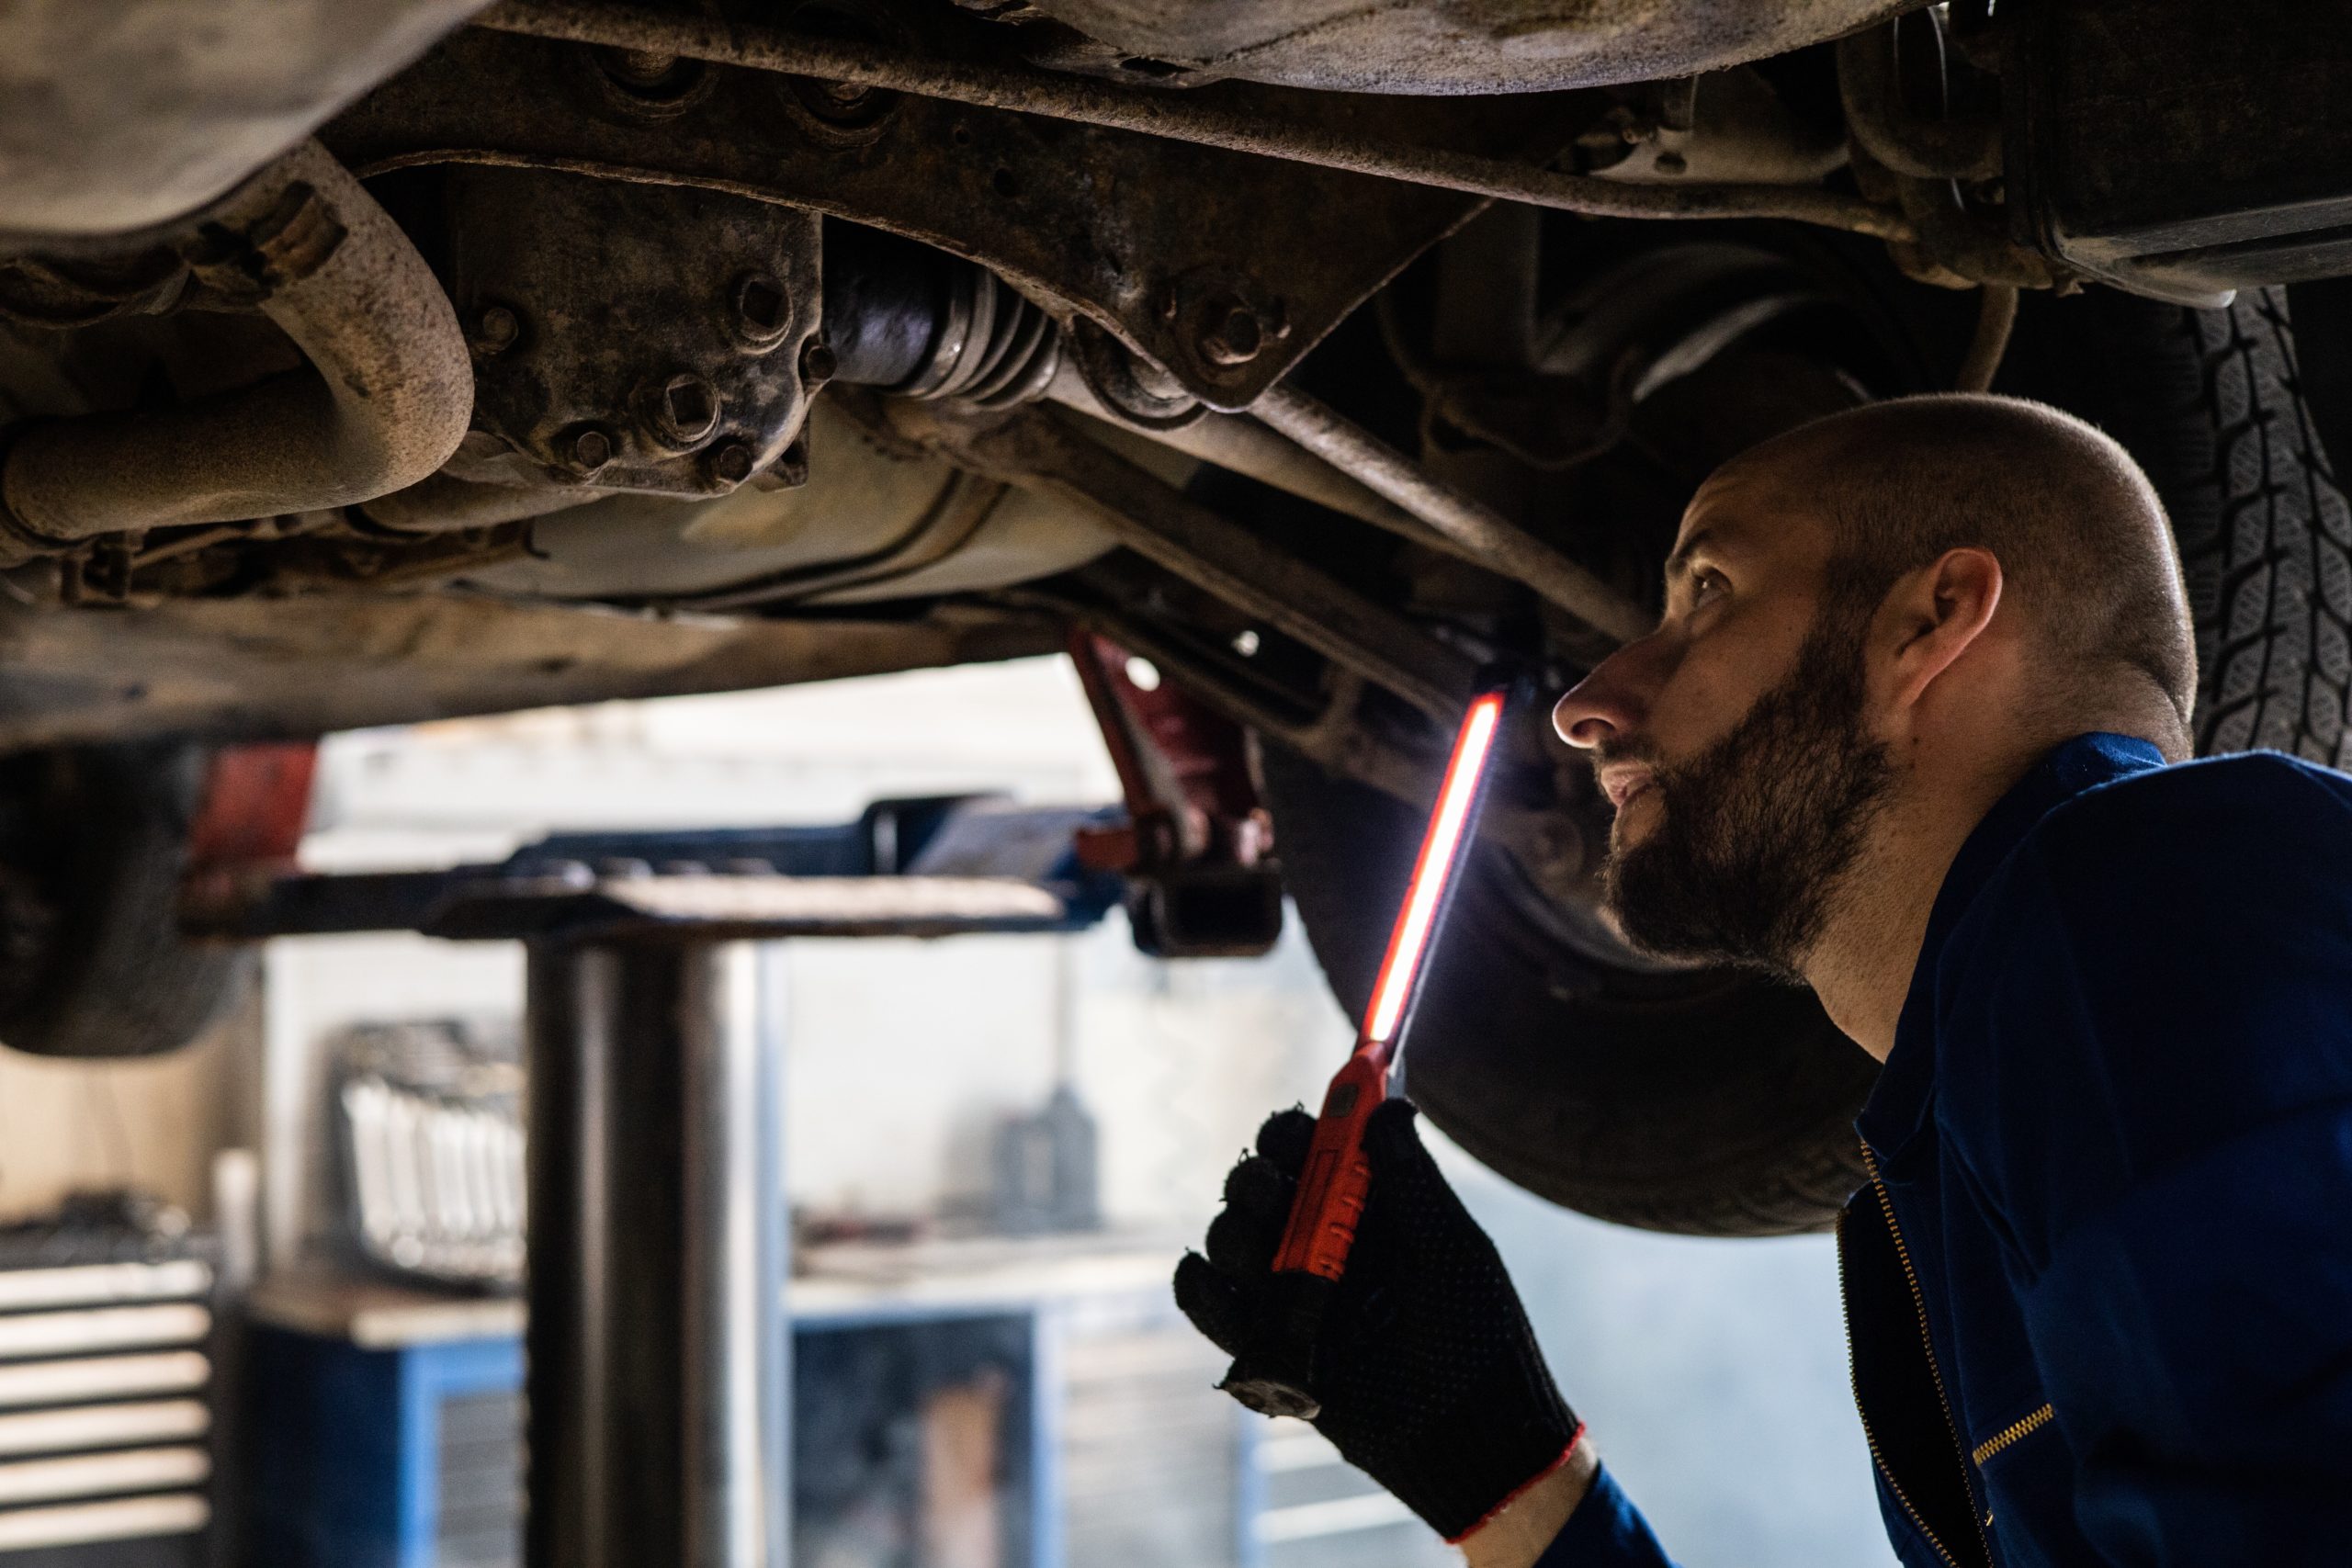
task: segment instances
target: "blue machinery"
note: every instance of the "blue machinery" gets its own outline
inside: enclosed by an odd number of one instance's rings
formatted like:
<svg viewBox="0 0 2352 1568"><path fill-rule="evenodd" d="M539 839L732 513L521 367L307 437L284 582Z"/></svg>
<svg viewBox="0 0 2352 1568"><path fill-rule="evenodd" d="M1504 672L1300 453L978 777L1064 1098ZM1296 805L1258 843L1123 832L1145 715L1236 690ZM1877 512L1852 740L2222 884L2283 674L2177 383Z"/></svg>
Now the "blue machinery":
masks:
<svg viewBox="0 0 2352 1568"><path fill-rule="evenodd" d="M524 1352L518 1336L476 1325L402 1323L398 1306L365 1323L272 1323L257 1331L254 1352L258 1479L253 1560L292 1568L512 1568L520 1541ZM1046 1568L1058 1564L1059 1396L1051 1306L1036 1302L846 1303L835 1300L793 1313L789 1325L793 1409L790 1530L822 1561L899 1561L891 1532L921 1538L931 1482L920 1444L906 1441L934 1397L984 1395L996 1439L986 1455L991 1495L985 1511L997 1562Z"/></svg>
<svg viewBox="0 0 2352 1568"><path fill-rule="evenodd" d="M776 1109L780 1043L763 1025L754 942L787 938L1078 931L1099 920L1121 896L1119 881L1078 871L1069 845L1096 812L1026 811L971 798L882 803L843 829L579 836L548 840L499 864L434 873L276 876L209 891L188 910L197 929L242 937L402 929L462 940L519 940L527 943L528 1218L526 1568L784 1568L788 1551L789 1334L780 1312L787 1245Z"/></svg>

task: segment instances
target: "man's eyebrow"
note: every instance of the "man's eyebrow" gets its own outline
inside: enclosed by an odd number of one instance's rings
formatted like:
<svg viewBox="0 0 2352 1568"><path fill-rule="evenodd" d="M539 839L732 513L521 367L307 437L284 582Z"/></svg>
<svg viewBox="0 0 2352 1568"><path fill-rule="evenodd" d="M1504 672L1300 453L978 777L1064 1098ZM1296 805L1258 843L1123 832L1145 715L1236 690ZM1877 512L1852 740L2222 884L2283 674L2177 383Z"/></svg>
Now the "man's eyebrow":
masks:
<svg viewBox="0 0 2352 1568"><path fill-rule="evenodd" d="M1666 561L1664 569L1666 577L1670 580L1686 568L1693 554L1715 543L1713 530L1702 528L1690 536L1679 544Z"/></svg>

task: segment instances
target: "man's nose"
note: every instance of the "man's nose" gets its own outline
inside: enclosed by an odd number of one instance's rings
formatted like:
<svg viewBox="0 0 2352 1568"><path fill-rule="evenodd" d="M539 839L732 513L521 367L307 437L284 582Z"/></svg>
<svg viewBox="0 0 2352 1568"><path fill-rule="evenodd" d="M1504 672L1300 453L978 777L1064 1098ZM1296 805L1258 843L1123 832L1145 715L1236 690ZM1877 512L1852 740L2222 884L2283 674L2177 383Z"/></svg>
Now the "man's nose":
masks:
<svg viewBox="0 0 2352 1568"><path fill-rule="evenodd" d="M1644 656L1654 637L1626 645L1600 664L1559 699L1553 712L1554 729L1567 744L1588 750L1601 748L1614 739L1637 729L1646 710L1645 670L1655 661Z"/></svg>

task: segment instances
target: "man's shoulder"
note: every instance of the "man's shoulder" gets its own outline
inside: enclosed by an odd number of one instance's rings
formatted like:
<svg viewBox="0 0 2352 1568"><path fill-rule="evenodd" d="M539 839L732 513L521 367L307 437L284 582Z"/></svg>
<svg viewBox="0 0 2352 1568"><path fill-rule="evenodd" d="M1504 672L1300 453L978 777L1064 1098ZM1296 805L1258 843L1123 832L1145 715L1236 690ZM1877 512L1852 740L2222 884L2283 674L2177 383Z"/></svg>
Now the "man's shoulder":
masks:
<svg viewBox="0 0 2352 1568"><path fill-rule="evenodd" d="M2106 1026L2105 1047L2154 1053L2160 1038L2225 1038L2265 1019L2296 1033L2325 1025L2344 1041L2346 1075L2352 1075L2352 1038L2337 1023L2352 1002L2352 777L2279 753L2247 753L2144 770L2085 791L2048 812L1988 878L1947 943L1937 970L1939 1010L1945 1025L1999 1034L2017 1027L2040 1039L2058 1011Z"/></svg>
<svg viewBox="0 0 2352 1568"><path fill-rule="evenodd" d="M2086 791L2048 813L1988 882L1938 968L1938 1117L1950 1146L1996 1200L2037 1267L2054 1239L2143 1179L2314 1107L2352 1100L2352 777L2288 757L2256 753L2143 771Z"/></svg>
<svg viewBox="0 0 2352 1568"><path fill-rule="evenodd" d="M2130 1056L2138 1071L2161 1081L2165 1056L2208 1057L2221 1040L2249 1063L2255 1034L2311 1066L2324 1033L2329 1082L2352 1090L2352 1033L2342 1022L2352 1004L2352 777L2278 753L2249 753L2143 771L2087 790L2046 814L1986 884L1939 964L1938 999L1945 1025L2012 1042L2052 1071L2062 1067L2069 1029L2079 1052Z"/></svg>
<svg viewBox="0 0 2352 1568"><path fill-rule="evenodd" d="M2075 795L2046 815L2031 835L2048 843L2128 827L2191 819L2217 812L2234 817L2250 810L2275 809L2309 814L2315 821L2352 815L2352 776L2290 754L2274 751L2253 751L2197 759L2130 773Z"/></svg>
<svg viewBox="0 0 2352 1568"><path fill-rule="evenodd" d="M2203 892L2273 882L2279 894L2293 888L2336 892L2352 899L2352 776L2288 754L2262 751L2208 758L2137 772L2085 791L2050 811L2024 837L2000 881L2004 897L2090 894L2104 911L2127 919L2132 912L2119 902L2134 895L2154 897L2174 908Z"/></svg>

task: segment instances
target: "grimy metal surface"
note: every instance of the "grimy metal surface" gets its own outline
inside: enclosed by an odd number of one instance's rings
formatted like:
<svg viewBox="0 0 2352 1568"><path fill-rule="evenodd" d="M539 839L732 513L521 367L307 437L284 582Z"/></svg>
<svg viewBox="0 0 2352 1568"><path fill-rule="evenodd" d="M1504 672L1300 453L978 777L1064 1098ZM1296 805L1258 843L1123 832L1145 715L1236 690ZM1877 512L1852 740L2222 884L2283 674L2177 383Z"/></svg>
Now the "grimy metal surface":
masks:
<svg viewBox="0 0 2352 1568"><path fill-rule="evenodd" d="M1193 422L1143 433L1134 429L1074 377L1064 376L1049 389L1048 397L1092 420L1104 421L1104 439L1116 449L1135 450L1135 443L1146 440L1256 479L1272 488L1424 544L1438 538L1421 522L1328 461L1311 454L1249 416L1205 412Z"/></svg>
<svg viewBox="0 0 2352 1568"><path fill-rule="evenodd" d="M916 620L740 621L509 602L457 594L353 595L187 600L105 611L40 611L0 601L0 661L16 673L0 687L0 751L160 734L238 738L308 737L340 729L581 702L753 688L1057 652L1064 634L1051 618L945 608Z"/></svg>
<svg viewBox="0 0 2352 1568"><path fill-rule="evenodd" d="M1694 75L1832 39L1918 0L1422 0L1419 3L1372 5L1354 0L1030 0L1031 7L1130 55L1192 66L1212 73L1310 87L1411 94L1524 92Z"/></svg>
<svg viewBox="0 0 2352 1568"><path fill-rule="evenodd" d="M1396 613L1321 572L1074 431L1051 412L1034 408L963 426L935 421L924 434L959 459L996 479L1056 497L1086 511L1134 551L1402 698L1440 722L1450 723L1472 687L1473 661Z"/></svg>
<svg viewBox="0 0 2352 1568"><path fill-rule="evenodd" d="M0 50L0 247L24 237L107 236L167 223L221 196L481 6L483 0L74 0L62 4L18 4L5 7L6 50Z"/></svg>
<svg viewBox="0 0 2352 1568"><path fill-rule="evenodd" d="M775 463L801 430L812 388L802 371L821 359L819 219L815 213L706 192L479 166L453 171L443 190L449 289L475 344L475 429L505 445L495 456L477 456L470 441L457 474L464 479L695 496L724 494Z"/></svg>
<svg viewBox="0 0 2352 1568"><path fill-rule="evenodd" d="M1841 39L1835 50L1840 95L1852 139L1871 158L1895 174L1918 178L1984 180L1998 175L2001 165L2001 128L1996 112L1958 117L1927 115L1907 103L1899 62L1898 40L1921 50L1936 50L1933 13L1923 13Z"/></svg>
<svg viewBox="0 0 2352 1568"><path fill-rule="evenodd" d="M1655 617L1588 570L1473 497L1447 484L1330 408L1291 386L1272 389L1255 406L1255 413L1270 426L1425 523L1457 555L1529 586L1544 598L1618 642L1633 641L1649 632Z"/></svg>
<svg viewBox="0 0 2352 1568"><path fill-rule="evenodd" d="M311 373L271 378L236 393L171 408L94 413L34 424L8 447L0 478L9 555L17 558L107 533L271 516L365 501L420 481L439 468L463 439L473 398L473 372L449 299L409 238L327 150L313 141L300 145L181 238L195 261L196 282L227 303L252 305L282 328L311 361Z"/></svg>
<svg viewBox="0 0 2352 1568"><path fill-rule="evenodd" d="M505 0L478 19L484 28L789 73L1073 120L1409 183L1596 216L1659 219L1783 218L1897 240L1911 236L1903 215L1829 189L1758 186L1636 186L1553 170L1464 148L1412 144L1374 117L1364 126L1336 127L1310 108L1321 96L1303 96L1296 109L1273 107L1259 96L1216 87L1181 93L1147 92L1016 66L933 59L888 46L837 42L780 29L559 0Z"/></svg>
<svg viewBox="0 0 2352 1568"><path fill-rule="evenodd" d="M2040 246L2092 274L2132 291L2211 308L2232 289L2314 280L2352 271L2352 33L2343 6L2294 0L2241 0L2221 7L2191 0L2070 0L2069 5L2019 6L2014 17L2017 68L2007 74L2011 186Z"/></svg>
<svg viewBox="0 0 2352 1568"><path fill-rule="evenodd" d="M1057 119L909 95L866 94L866 122L844 128L813 116L801 96L811 85L768 71L709 69L665 118L650 118L613 99L597 50L468 28L345 111L322 134L364 175L413 166L477 164L573 171L620 180L695 186L812 209L897 232L976 260L1034 298L1100 323L1169 368L1192 394L1224 409L1244 406L1403 265L1477 209L1478 198ZM1438 133L1482 152L1553 152L1575 132L1557 106L1512 99L1458 105L1331 98L1301 107L1360 136L1388 119L1402 122L1391 134ZM1254 354L1213 357L1209 344L1238 310L1261 323Z"/></svg>

